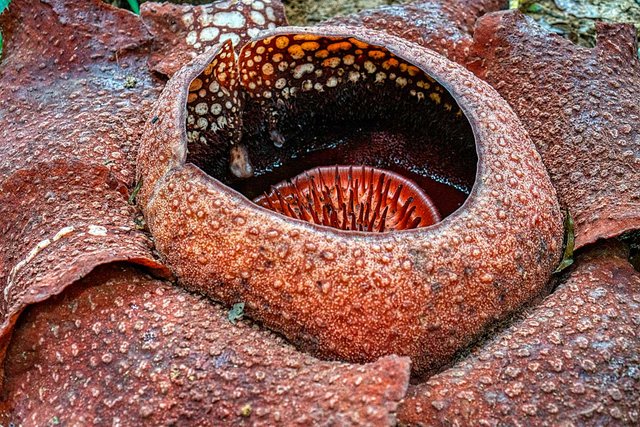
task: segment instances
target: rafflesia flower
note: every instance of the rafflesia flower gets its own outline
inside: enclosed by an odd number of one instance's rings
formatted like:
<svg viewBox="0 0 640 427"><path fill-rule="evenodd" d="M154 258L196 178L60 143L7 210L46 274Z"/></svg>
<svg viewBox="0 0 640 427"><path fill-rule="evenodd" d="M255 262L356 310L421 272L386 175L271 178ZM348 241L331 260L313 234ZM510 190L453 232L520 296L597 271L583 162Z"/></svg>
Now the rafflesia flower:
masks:
<svg viewBox="0 0 640 427"><path fill-rule="evenodd" d="M3 286L1 352L4 362L0 420L1 424L211 424L306 425L634 423L638 421L638 322L640 277L628 261L628 244L615 238L638 228L638 63L630 28L602 25L596 49L579 48L546 33L516 13L487 13L504 6L502 1L462 0L451 3L423 1L337 19L319 28L288 28L279 1L221 1L202 7L144 4L140 18L97 2L15 1L0 20L6 46L0 67L1 130L0 265ZM563 208L575 219L578 253L574 268L552 279L563 249Z"/></svg>
<svg viewBox="0 0 640 427"><path fill-rule="evenodd" d="M266 33L240 49L237 62L230 42L198 58L170 79L153 112L155 121L147 126L139 155L140 202L157 247L183 284L229 305L244 301L247 314L305 349L324 358L363 362L394 353L411 356L415 374L429 373L482 333L488 325L540 294L559 261L562 248L562 218L556 196L539 155L508 105L486 84L456 64L395 37L353 28L289 28ZM429 180L463 188L470 194L462 206L450 214L448 186L441 184L430 194ZM232 186L252 195L274 176L294 181L278 185L254 202ZM438 207L447 216L438 222ZM367 169L373 166L393 173Z"/></svg>

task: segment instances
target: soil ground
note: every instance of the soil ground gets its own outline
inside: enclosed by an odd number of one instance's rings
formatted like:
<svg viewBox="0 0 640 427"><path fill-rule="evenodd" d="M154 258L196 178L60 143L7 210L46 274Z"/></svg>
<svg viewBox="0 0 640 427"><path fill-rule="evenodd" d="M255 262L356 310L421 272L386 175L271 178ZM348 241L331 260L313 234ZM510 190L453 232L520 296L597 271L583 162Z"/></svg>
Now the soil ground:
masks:
<svg viewBox="0 0 640 427"><path fill-rule="evenodd" d="M620 22L633 23L640 32L640 0L541 0L535 1L527 0L518 2L520 9L525 13L531 16L545 28L569 38L572 42L585 46L592 47L595 42L595 22L599 20L609 22Z"/></svg>
<svg viewBox="0 0 640 427"><path fill-rule="evenodd" d="M408 2L405 0L328 0L284 0L287 11L288 18L291 25L307 25L319 22L335 16L343 16L363 10L370 9L382 6Z"/></svg>

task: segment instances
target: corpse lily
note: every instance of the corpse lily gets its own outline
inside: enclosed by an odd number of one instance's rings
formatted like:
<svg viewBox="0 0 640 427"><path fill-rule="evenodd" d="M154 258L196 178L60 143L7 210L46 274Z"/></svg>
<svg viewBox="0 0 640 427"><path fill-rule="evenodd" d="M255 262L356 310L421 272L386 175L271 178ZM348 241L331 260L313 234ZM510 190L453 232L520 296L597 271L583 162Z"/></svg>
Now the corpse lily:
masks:
<svg viewBox="0 0 640 427"><path fill-rule="evenodd" d="M528 423L637 423L639 325L640 277L628 261L628 246L616 238L640 225L638 99L640 73L631 27L601 25L596 49L578 48L541 30L516 12L494 13L505 2L488 0L422 1L341 18L317 28L288 28L279 1L221 1L202 7L144 4L141 18L98 2L15 1L0 20L6 46L0 65L1 130L0 269L3 284L1 348L4 363L0 423L30 424L336 424L343 425ZM563 235L561 207L576 217L577 265L553 281L551 275L561 258ZM228 306L243 302L246 319L232 324L216 301ZM499 330L495 325L527 304L532 305ZM267 330L280 332L294 347ZM476 341L491 330L489 342ZM470 355L454 364L475 343Z"/></svg>
<svg viewBox="0 0 640 427"><path fill-rule="evenodd" d="M539 155L507 105L491 88L458 65L397 38L355 28L310 28L279 28L242 47L237 62L230 42L196 59L172 78L155 106L156 121L146 127L137 167L143 184L138 197L157 247L185 286L230 305L242 300L249 316L281 333L304 349L325 358L364 362L392 353L411 356L415 375L430 373L484 331L489 324L540 294L559 260L562 247L562 218L556 196ZM304 166L330 143L332 162L358 161L334 169L333 183L316 170L305 171L284 187L280 184L255 203L231 188L236 158L228 153L239 148L248 154L255 181L282 164L288 169ZM400 226L408 222L409 208L419 224L430 205L418 184L403 183L401 175L435 176L436 170L443 181L473 188L465 204L442 221L428 226L404 230L386 230L387 214L400 215ZM362 162L375 161L375 167L396 168L397 174L365 169L355 175ZM262 208L265 199L287 216ZM360 183L378 181L383 178L376 188L362 189ZM391 185L408 193L399 201ZM446 153L456 153L456 164L446 158ZM383 233L370 230L384 222ZM332 199L336 209L328 208L326 199ZM407 205L420 200L419 209ZM433 197L436 208L443 198ZM220 162L231 157L231 166ZM315 188L314 197L305 188ZM374 142L364 146L362 138Z"/></svg>

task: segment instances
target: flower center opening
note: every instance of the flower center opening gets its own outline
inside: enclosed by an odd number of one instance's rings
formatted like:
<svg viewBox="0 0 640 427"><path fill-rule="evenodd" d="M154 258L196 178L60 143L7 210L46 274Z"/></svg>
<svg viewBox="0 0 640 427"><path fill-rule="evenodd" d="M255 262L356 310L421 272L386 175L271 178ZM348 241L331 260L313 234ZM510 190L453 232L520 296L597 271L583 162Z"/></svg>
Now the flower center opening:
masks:
<svg viewBox="0 0 640 427"><path fill-rule="evenodd" d="M413 182L393 172L372 167L330 166L315 168L276 185L262 195L254 199L255 203L290 217L343 230L375 232L410 229L428 226L440 221L441 217L430 198Z"/></svg>
<svg viewBox="0 0 640 427"><path fill-rule="evenodd" d="M412 196L416 215L426 222L430 215L422 214L419 201L428 196L442 219L463 206L475 182L478 160L472 127L452 93L434 77L408 60L381 46L364 42L353 37L291 33L267 36L244 46L236 59L231 43L226 44L203 72L190 83L187 105L188 160L225 185L239 192L249 199L271 200L274 210L290 216L340 228L351 229L355 217L354 230L412 227L416 216L403 217L389 206L382 228L379 223L386 205L372 202L369 214L376 218L366 216L368 190L354 191L354 207L343 209L340 198L348 200L350 193L345 184L331 191L332 198L320 201L324 188L320 188L318 168L352 165L352 179L361 166L385 170L385 180L411 180L415 191L402 202ZM316 176L317 202L305 187L314 188L309 176ZM295 182L302 196L295 200L296 191L285 189L287 181ZM283 199L291 208L281 205L273 186L282 194L292 193ZM315 203L308 204L305 190ZM393 197L394 184L388 184ZM332 172L328 183L334 181ZM272 196L259 197L266 192Z"/></svg>

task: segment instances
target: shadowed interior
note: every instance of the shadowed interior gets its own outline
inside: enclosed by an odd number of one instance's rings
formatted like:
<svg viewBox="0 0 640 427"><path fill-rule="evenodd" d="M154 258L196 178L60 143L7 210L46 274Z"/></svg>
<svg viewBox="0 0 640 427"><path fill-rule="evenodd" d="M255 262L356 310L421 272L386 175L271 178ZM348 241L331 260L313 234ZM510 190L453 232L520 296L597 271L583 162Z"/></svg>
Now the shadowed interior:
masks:
<svg viewBox="0 0 640 427"><path fill-rule="evenodd" d="M226 46L209 67L192 85L188 106L189 160L217 179L253 199L277 184L316 167L338 165L371 166L392 171L417 183L431 199L444 218L462 205L474 183L477 159L473 134L469 123L450 94L439 84L420 70L384 49L351 38L321 37L304 34L290 34L270 37L250 43L241 51L236 67L230 45ZM233 146L242 148L240 156L234 156L232 163L250 162L252 177L242 179L230 172L229 152Z"/></svg>

